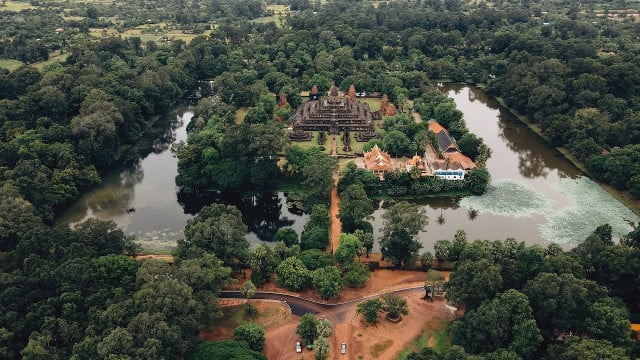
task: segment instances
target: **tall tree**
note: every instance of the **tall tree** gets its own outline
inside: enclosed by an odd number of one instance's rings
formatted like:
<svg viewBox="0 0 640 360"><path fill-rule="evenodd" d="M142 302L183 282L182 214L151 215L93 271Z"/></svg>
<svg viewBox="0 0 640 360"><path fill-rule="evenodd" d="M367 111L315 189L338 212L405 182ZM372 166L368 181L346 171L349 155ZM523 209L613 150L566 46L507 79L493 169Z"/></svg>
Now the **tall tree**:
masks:
<svg viewBox="0 0 640 360"><path fill-rule="evenodd" d="M228 266L234 266L247 260L248 254L249 244L245 236L247 231L247 227L242 221L242 216L239 210L233 206L228 206L220 204L214 204L203 207L199 213L187 222L185 226L185 240L180 242L176 250L178 254L191 247L197 247L212 252Z"/></svg>
<svg viewBox="0 0 640 360"><path fill-rule="evenodd" d="M384 222L382 230L383 234L380 240L380 245L383 255L388 258L394 265L397 268L403 265L408 269L412 266L422 245L415 238L420 231L423 231L428 222L426 211L418 205L412 204L404 201L393 204L383 215Z"/></svg>
<svg viewBox="0 0 640 360"><path fill-rule="evenodd" d="M379 313L382 309L382 302L378 299L369 299L371 300L366 300L361 303L357 306L357 312L363 316L366 322L373 324L377 323Z"/></svg>
<svg viewBox="0 0 640 360"><path fill-rule="evenodd" d="M398 319L402 315L408 315L408 307L406 299L403 298L394 293L389 293L382 296L382 309L388 313L388 317L392 319Z"/></svg>
<svg viewBox="0 0 640 360"><path fill-rule="evenodd" d="M446 286L447 288L447 298L455 303L464 303L467 309L476 309L483 301L492 299L498 292L502 290L503 284L500 266L494 265L486 259L482 259L478 261L463 261L458 263L454 271L450 275L449 281Z"/></svg>
<svg viewBox="0 0 640 360"><path fill-rule="evenodd" d="M238 326L233 331L234 335L234 339L240 341L244 341L248 344L250 349L256 351L262 351L264 346L265 338L265 328L255 323L249 322Z"/></svg>
<svg viewBox="0 0 640 360"><path fill-rule="evenodd" d="M373 212L373 207L362 185L357 184L353 184L340 193L339 212L338 218L340 218L342 225L342 231L346 233L352 233L357 229L367 230L360 223L366 221Z"/></svg>
<svg viewBox="0 0 640 360"><path fill-rule="evenodd" d="M317 292L321 295L323 299L328 299L336 297L339 295L343 285L343 281L339 270L333 266L328 266L315 270L312 274L312 282Z"/></svg>
<svg viewBox="0 0 640 360"><path fill-rule="evenodd" d="M317 328L318 324L318 320L314 316L310 314L306 314L301 317L299 324L296 329L296 334L300 335L304 343L308 344L312 344L318 336L318 332Z"/></svg>

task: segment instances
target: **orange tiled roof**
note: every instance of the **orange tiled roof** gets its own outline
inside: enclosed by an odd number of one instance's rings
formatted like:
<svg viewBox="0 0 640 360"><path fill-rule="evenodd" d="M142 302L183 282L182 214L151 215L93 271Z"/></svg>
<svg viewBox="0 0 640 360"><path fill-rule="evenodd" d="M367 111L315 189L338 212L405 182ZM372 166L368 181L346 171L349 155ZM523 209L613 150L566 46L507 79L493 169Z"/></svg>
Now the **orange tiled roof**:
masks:
<svg viewBox="0 0 640 360"><path fill-rule="evenodd" d="M364 158L365 168L371 171L391 171L393 168L392 162L389 154L380 150L378 146L374 145L373 149L369 152L364 152Z"/></svg>
<svg viewBox="0 0 640 360"><path fill-rule="evenodd" d="M456 162L460 164L465 170L470 170L476 167L474 163L469 157L458 151L454 151L456 152L448 152L443 155L450 160L452 162Z"/></svg>
<svg viewBox="0 0 640 360"><path fill-rule="evenodd" d="M429 120L428 123L428 129L436 134L443 130L447 133L446 129L440 124L437 121L433 120Z"/></svg>

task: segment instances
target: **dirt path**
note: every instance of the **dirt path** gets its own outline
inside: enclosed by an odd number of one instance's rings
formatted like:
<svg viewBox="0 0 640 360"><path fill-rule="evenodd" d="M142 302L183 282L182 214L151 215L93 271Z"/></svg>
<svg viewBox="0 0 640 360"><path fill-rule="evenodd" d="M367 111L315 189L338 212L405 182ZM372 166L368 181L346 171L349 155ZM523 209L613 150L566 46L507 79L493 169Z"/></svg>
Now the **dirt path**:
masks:
<svg viewBox="0 0 640 360"><path fill-rule="evenodd" d="M419 113L415 110L413 108L414 103L413 100L409 100L408 102L412 109L411 114L414 119L414 122L419 123L423 121L421 114Z"/></svg>
<svg viewBox="0 0 640 360"><path fill-rule="evenodd" d="M341 231L341 224L340 220L337 216L339 213L339 197L337 187L338 179L338 175L337 173L333 175L334 181L334 186L331 192L330 218L331 222L330 235L330 253L333 253L337 248L339 244L339 239Z"/></svg>

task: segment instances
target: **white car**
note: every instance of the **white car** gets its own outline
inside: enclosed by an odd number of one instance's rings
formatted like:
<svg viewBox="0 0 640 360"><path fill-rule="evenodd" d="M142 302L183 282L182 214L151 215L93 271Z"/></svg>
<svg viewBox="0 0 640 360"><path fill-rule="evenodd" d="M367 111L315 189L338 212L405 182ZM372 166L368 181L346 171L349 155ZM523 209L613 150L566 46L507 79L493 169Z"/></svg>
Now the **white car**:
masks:
<svg viewBox="0 0 640 360"><path fill-rule="evenodd" d="M301 353L302 351L301 344L300 342L296 342L296 353Z"/></svg>
<svg viewBox="0 0 640 360"><path fill-rule="evenodd" d="M347 347L346 343L341 343L340 353L342 354L346 354L346 347Z"/></svg>

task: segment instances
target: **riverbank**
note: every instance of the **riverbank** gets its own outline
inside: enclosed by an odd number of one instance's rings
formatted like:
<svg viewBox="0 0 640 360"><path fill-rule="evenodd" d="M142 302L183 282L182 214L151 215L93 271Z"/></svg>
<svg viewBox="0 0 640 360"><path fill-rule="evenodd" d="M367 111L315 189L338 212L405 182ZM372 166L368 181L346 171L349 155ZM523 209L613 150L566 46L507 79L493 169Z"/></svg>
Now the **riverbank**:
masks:
<svg viewBox="0 0 640 360"><path fill-rule="evenodd" d="M633 199L629 191L620 191L607 184L597 181L588 170L585 164L570 153L569 150L563 147L554 147L551 143L538 124L531 122L527 116L520 114L508 106L502 98L496 97L496 101L504 108L508 110L513 116L525 125L532 131L545 141L549 146L554 148L560 153L577 168L596 182L606 191L631 210L637 215L640 216L640 199Z"/></svg>

